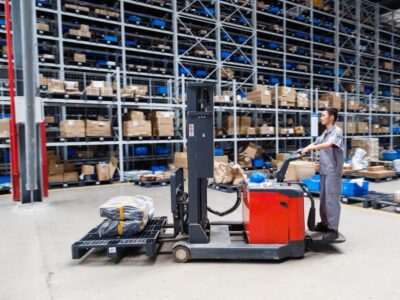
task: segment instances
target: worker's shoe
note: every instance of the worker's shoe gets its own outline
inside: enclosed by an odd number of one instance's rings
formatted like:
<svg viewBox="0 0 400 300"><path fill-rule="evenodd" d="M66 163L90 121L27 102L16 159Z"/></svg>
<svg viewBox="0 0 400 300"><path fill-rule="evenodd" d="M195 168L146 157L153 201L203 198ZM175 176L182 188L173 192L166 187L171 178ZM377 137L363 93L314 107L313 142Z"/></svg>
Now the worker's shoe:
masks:
<svg viewBox="0 0 400 300"><path fill-rule="evenodd" d="M324 232L324 233L328 232L328 228L327 225L321 222L320 222L315 226L315 230L314 231L320 232Z"/></svg>
<svg viewBox="0 0 400 300"><path fill-rule="evenodd" d="M323 236L323 240L330 242L334 241L335 240L339 237L339 234L337 230L333 229L328 229L328 230Z"/></svg>

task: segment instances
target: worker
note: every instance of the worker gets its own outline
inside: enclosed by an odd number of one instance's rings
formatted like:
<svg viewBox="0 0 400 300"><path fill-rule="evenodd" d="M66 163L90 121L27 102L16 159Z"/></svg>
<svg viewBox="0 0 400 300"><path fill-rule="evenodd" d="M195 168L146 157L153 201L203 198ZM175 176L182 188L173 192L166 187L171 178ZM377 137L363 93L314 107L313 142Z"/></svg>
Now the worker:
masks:
<svg viewBox="0 0 400 300"><path fill-rule="evenodd" d="M344 150L343 143L343 133L342 129L335 125L338 115L338 110L334 108L326 108L322 113L320 120L323 125L327 128L315 141L303 149L297 150L303 154L316 150L320 151L320 213L321 221L316 226L316 231L323 232L323 239L327 241L333 241L339 237L338 231L340 215L340 199L342 184Z"/></svg>

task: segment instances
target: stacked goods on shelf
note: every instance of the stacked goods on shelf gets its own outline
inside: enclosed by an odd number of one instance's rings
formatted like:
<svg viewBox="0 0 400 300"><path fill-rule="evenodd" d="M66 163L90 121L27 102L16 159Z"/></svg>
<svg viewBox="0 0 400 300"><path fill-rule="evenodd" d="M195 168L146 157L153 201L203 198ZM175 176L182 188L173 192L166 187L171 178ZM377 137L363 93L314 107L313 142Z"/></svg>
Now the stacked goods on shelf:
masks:
<svg viewBox="0 0 400 300"><path fill-rule="evenodd" d="M39 83L41 87L46 87L47 89L48 84L48 80L50 80L43 75L44 74L39 74Z"/></svg>
<svg viewBox="0 0 400 300"><path fill-rule="evenodd" d="M60 122L60 137L65 138L80 138L85 137L85 121L81 120L65 120Z"/></svg>
<svg viewBox="0 0 400 300"><path fill-rule="evenodd" d="M357 88L355 87L357 87L355 83L346 83L345 85L344 83L344 88L347 92L351 93L355 93ZM363 84L359 84L359 90L360 92L364 91L365 87L365 85Z"/></svg>
<svg viewBox="0 0 400 300"><path fill-rule="evenodd" d="M247 116L241 116L240 119L239 134L244 135L255 135L256 133L256 129L255 127L251 127L252 120L251 117Z"/></svg>
<svg viewBox="0 0 400 300"><path fill-rule="evenodd" d="M95 174L95 166L91 165L82 165L81 168L81 174L85 176L90 176L94 174Z"/></svg>
<svg viewBox="0 0 400 300"><path fill-rule="evenodd" d="M49 93L58 94L65 94L64 80L52 79L48 79L47 82L48 91Z"/></svg>
<svg viewBox="0 0 400 300"><path fill-rule="evenodd" d="M159 137L165 136L169 137L174 136L174 112L172 111L154 111L149 114L149 118L151 121L153 136L161 136Z"/></svg>
<svg viewBox="0 0 400 300"><path fill-rule="evenodd" d="M44 118L44 122L47 124L52 124L56 123L56 119L55 116L45 116Z"/></svg>
<svg viewBox="0 0 400 300"><path fill-rule="evenodd" d="M236 185L240 184L247 178L243 170L239 165L235 165L223 162L215 162L214 165L214 179L215 183L220 184L231 184Z"/></svg>
<svg viewBox="0 0 400 300"><path fill-rule="evenodd" d="M305 133L304 127L302 126L298 126L294 127L294 134L299 135L304 135Z"/></svg>
<svg viewBox="0 0 400 300"><path fill-rule="evenodd" d="M135 98L147 96L148 92L148 87L145 85L127 85L129 86L124 86L121 91L121 97L131 98Z"/></svg>
<svg viewBox="0 0 400 300"><path fill-rule="evenodd" d="M392 70L393 68L393 63L388 61L384 61L383 63L382 61L380 65L381 69L389 70Z"/></svg>
<svg viewBox="0 0 400 300"><path fill-rule="evenodd" d="M80 23L80 27L81 28L77 29L70 28L68 32L70 34L68 35L80 37L91 38L91 33L89 27L89 25L81 24Z"/></svg>
<svg viewBox="0 0 400 300"><path fill-rule="evenodd" d="M273 104L272 97L272 93L270 89L266 86L259 85L254 88L249 92L247 94L247 100L248 100L255 104L261 105L265 105L269 106Z"/></svg>
<svg viewBox="0 0 400 300"><path fill-rule="evenodd" d="M50 31L50 28L48 24L43 22L38 22L37 25L37 29L38 31L42 31L46 32Z"/></svg>
<svg viewBox="0 0 400 300"><path fill-rule="evenodd" d="M74 53L73 57L73 61L79 63L86 63L86 55L81 53Z"/></svg>
<svg viewBox="0 0 400 300"><path fill-rule="evenodd" d="M10 119L6 118L1 118L0 121L0 139L9 138L10 136Z"/></svg>
<svg viewBox="0 0 400 300"><path fill-rule="evenodd" d="M85 120L86 136L89 137L110 137L111 135L111 122L107 120Z"/></svg>
<svg viewBox="0 0 400 300"><path fill-rule="evenodd" d="M157 171L152 174L144 174L139 177L140 181L145 181L149 182L160 181L169 180L171 175L170 171Z"/></svg>
<svg viewBox="0 0 400 300"><path fill-rule="evenodd" d="M391 104L392 106L393 104L393 112L396 113L400 113L400 101L393 101L392 104L390 103L392 102L386 103L384 103L380 105L380 111L390 112L391 110ZM400 89L399 90L400 92Z"/></svg>
<svg viewBox="0 0 400 300"><path fill-rule="evenodd" d="M347 134L354 134L358 133L357 130L357 123L355 122L346 122L346 130ZM343 131L345 131L344 124L343 122L336 122L336 126L340 127ZM361 123L363 123L362 121Z"/></svg>
<svg viewBox="0 0 400 300"><path fill-rule="evenodd" d="M368 122L356 122L356 132L359 134L367 134L369 131L369 127Z"/></svg>
<svg viewBox="0 0 400 300"><path fill-rule="evenodd" d="M293 88L289 87L279 86L277 91L279 95L275 95L275 89L272 89L272 98L274 99L278 98L278 105L280 106L284 106L295 107L296 105L296 90Z"/></svg>
<svg viewBox="0 0 400 300"><path fill-rule="evenodd" d="M88 96L112 96L114 95L112 87L107 87L105 81L95 81L93 80L84 90L85 95Z"/></svg>
<svg viewBox="0 0 400 300"><path fill-rule="evenodd" d="M320 96L318 102L319 109L320 108L332 107L337 109L340 110L342 109L342 99L340 93L334 92L328 92L330 93L326 93Z"/></svg>
<svg viewBox="0 0 400 300"><path fill-rule="evenodd" d="M119 13L117 12L112 11L103 9L96 8L94 11L95 13L96 14L108 17L117 18L119 17Z"/></svg>
<svg viewBox="0 0 400 300"><path fill-rule="evenodd" d="M359 110L360 108L360 102L354 99L350 99L347 103L347 110L351 110L349 111L355 110Z"/></svg>
<svg viewBox="0 0 400 300"><path fill-rule="evenodd" d="M271 135L275 134L275 127L271 126L266 125L268 124L264 124L261 126L256 128L256 133L260 135Z"/></svg>
<svg viewBox="0 0 400 300"><path fill-rule="evenodd" d="M297 92L296 97L296 103L297 107L302 108L308 108L310 107L310 103L309 99L308 94L300 92Z"/></svg>
<svg viewBox="0 0 400 300"><path fill-rule="evenodd" d="M379 139L377 138L352 138L351 142L351 146L352 150L351 149L350 157L352 157L355 153L356 149L359 148L363 149L366 153L366 159L374 161L379 159Z"/></svg>
<svg viewBox="0 0 400 300"><path fill-rule="evenodd" d="M261 153L263 152L261 148L255 144L254 143L250 143L245 150L238 154L238 164L243 168L251 168L252 166L252 160L253 160L260 156Z"/></svg>
<svg viewBox="0 0 400 300"><path fill-rule="evenodd" d="M70 182L74 181L78 181L78 172L75 171L76 166L72 163L60 163L60 159L58 155L55 154L55 151L51 151L47 150L48 168L48 182L51 183Z"/></svg>
<svg viewBox="0 0 400 300"><path fill-rule="evenodd" d="M89 7L83 6L72 4L66 4L64 5L65 9L69 10L84 12L89 13L90 11Z"/></svg>
<svg viewBox="0 0 400 300"><path fill-rule="evenodd" d="M279 131L278 131L280 135L292 135L296 132L294 132L294 128L279 128Z"/></svg>
<svg viewBox="0 0 400 300"><path fill-rule="evenodd" d="M223 69L222 67L221 73L222 79L227 79L231 80L234 79L235 74L234 70L230 68L224 67Z"/></svg>
<svg viewBox="0 0 400 300"><path fill-rule="evenodd" d="M103 163L96 164L95 168L96 168L97 179L100 181L107 181L112 180L112 179L117 168L118 162L116 158L112 156L109 163L101 162Z"/></svg>
<svg viewBox="0 0 400 300"><path fill-rule="evenodd" d="M379 125L381 124L373 124L371 130L372 133L379 134L389 134L390 132L390 127L384 126Z"/></svg>
<svg viewBox="0 0 400 300"><path fill-rule="evenodd" d="M78 95L80 94L79 87L79 83L76 81L64 81L64 87L66 94L73 95Z"/></svg>
<svg viewBox="0 0 400 300"><path fill-rule="evenodd" d="M214 96L214 103L228 103L232 102L230 100L230 96L225 94L218 96Z"/></svg>
<svg viewBox="0 0 400 300"><path fill-rule="evenodd" d="M151 136L152 134L152 128L151 121L145 120L145 117L143 112L139 111L131 111L126 114L125 115L125 120L123 123L123 136L127 137L144 136Z"/></svg>

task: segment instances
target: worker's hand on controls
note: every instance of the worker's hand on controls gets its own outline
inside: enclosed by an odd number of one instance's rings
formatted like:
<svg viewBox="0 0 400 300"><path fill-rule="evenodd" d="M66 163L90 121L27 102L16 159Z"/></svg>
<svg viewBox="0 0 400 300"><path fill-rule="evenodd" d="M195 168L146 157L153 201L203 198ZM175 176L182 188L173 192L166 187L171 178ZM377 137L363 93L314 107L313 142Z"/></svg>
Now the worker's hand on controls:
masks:
<svg viewBox="0 0 400 300"><path fill-rule="evenodd" d="M296 154L303 154L303 152L304 148L302 148L298 149L295 153Z"/></svg>

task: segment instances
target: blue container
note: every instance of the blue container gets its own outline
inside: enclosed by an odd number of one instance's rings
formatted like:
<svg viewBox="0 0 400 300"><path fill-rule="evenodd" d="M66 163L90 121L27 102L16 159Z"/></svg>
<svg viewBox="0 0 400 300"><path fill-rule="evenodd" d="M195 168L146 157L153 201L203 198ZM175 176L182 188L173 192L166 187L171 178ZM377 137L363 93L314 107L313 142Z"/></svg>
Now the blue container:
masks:
<svg viewBox="0 0 400 300"><path fill-rule="evenodd" d="M162 146L156 146L154 150L154 154L157 155L165 155L170 154L170 149L166 147Z"/></svg>
<svg viewBox="0 0 400 300"><path fill-rule="evenodd" d="M195 76L202 77L206 77L208 74L209 73L205 70L196 70L195 72Z"/></svg>
<svg viewBox="0 0 400 300"><path fill-rule="evenodd" d="M353 33L353 29L347 27L344 29L345 33L350 34L351 34Z"/></svg>
<svg viewBox="0 0 400 300"><path fill-rule="evenodd" d="M69 157L70 156L73 156L77 154L77 150L73 149L68 149L67 153Z"/></svg>
<svg viewBox="0 0 400 300"><path fill-rule="evenodd" d="M292 63L286 63L286 69L288 69L293 70L296 66L296 64Z"/></svg>
<svg viewBox="0 0 400 300"><path fill-rule="evenodd" d="M264 166L267 168L271 168L272 166L272 162L265 162Z"/></svg>
<svg viewBox="0 0 400 300"><path fill-rule="evenodd" d="M183 54L187 52L188 49L186 48L179 48L178 51L179 54Z"/></svg>
<svg viewBox="0 0 400 300"><path fill-rule="evenodd" d="M118 37L106 35L104 35L103 40L107 42L112 42L117 43L118 41Z"/></svg>
<svg viewBox="0 0 400 300"><path fill-rule="evenodd" d="M307 178L302 180L303 183L305 183L309 191L315 192L319 192L320 190L320 177L317 175L311 178Z"/></svg>
<svg viewBox="0 0 400 300"><path fill-rule="evenodd" d="M333 38L328 37L324 37L323 40L324 43L328 44L332 44L333 42Z"/></svg>
<svg viewBox="0 0 400 300"><path fill-rule="evenodd" d="M0 119L10 119L11 117L11 115L9 114L0 114Z"/></svg>
<svg viewBox="0 0 400 300"><path fill-rule="evenodd" d="M365 180L364 179L363 184L361 188L357 183L350 182L352 181L349 179L344 179L342 182L342 195L345 196L356 196L367 195L369 190L369 182Z"/></svg>
<svg viewBox="0 0 400 300"><path fill-rule="evenodd" d="M97 62L96 60L96 65L101 66L108 66L108 61L106 60L98 60Z"/></svg>
<svg viewBox="0 0 400 300"><path fill-rule="evenodd" d="M303 88L303 86L301 82L294 82L294 86L297 88Z"/></svg>
<svg viewBox="0 0 400 300"><path fill-rule="evenodd" d="M224 33L223 35L222 33L222 40L226 41L230 40L230 38L228 34Z"/></svg>
<svg viewBox="0 0 400 300"><path fill-rule="evenodd" d="M323 27L329 29L333 29L334 25L332 22L324 22L322 25Z"/></svg>
<svg viewBox="0 0 400 300"><path fill-rule="evenodd" d="M167 170L167 166L151 166L151 170L153 173L158 172L165 172Z"/></svg>
<svg viewBox="0 0 400 300"><path fill-rule="evenodd" d="M397 159L397 152L393 150L384 150L382 156L382 160L392 161L396 159Z"/></svg>
<svg viewBox="0 0 400 300"><path fill-rule="evenodd" d="M371 94L373 90L373 88L371 87L365 87L364 89L364 93L367 94Z"/></svg>
<svg viewBox="0 0 400 300"><path fill-rule="evenodd" d="M9 183L11 183L11 177L8 175L4 176L0 176L0 184Z"/></svg>
<svg viewBox="0 0 400 300"><path fill-rule="evenodd" d="M322 38L320 35L314 35L313 38L314 42L321 42Z"/></svg>
<svg viewBox="0 0 400 300"><path fill-rule="evenodd" d="M287 86L291 86L293 84L293 80L290 78L286 78L285 85Z"/></svg>
<svg viewBox="0 0 400 300"><path fill-rule="evenodd" d="M238 23L238 24L245 25L249 24L250 22L245 18L239 18Z"/></svg>
<svg viewBox="0 0 400 300"><path fill-rule="evenodd" d="M306 51L304 48L298 48L296 53L300 55L305 55Z"/></svg>
<svg viewBox="0 0 400 300"><path fill-rule="evenodd" d="M148 155L148 147L144 146L136 146L134 149L134 155L138 156L143 155Z"/></svg>
<svg viewBox="0 0 400 300"><path fill-rule="evenodd" d="M159 86L161 87L156 87L155 89L155 93L159 95L161 95L168 94L169 90L167 86Z"/></svg>
<svg viewBox="0 0 400 300"><path fill-rule="evenodd" d="M5 20L4 19L0 19L0 24L1 26L5 25Z"/></svg>
<svg viewBox="0 0 400 300"><path fill-rule="evenodd" d="M268 42L267 45L268 48L271 49L275 50L279 49L279 44L274 42Z"/></svg>
<svg viewBox="0 0 400 300"><path fill-rule="evenodd" d="M221 51L221 59L227 59L229 56L230 58L230 56L232 52L225 51Z"/></svg>
<svg viewBox="0 0 400 300"><path fill-rule="evenodd" d="M135 24L140 24L142 22L142 18L134 15L131 15L126 19L130 22L137 23Z"/></svg>
<svg viewBox="0 0 400 300"><path fill-rule="evenodd" d="M400 127L393 127L392 131L394 135L395 134L400 134Z"/></svg>
<svg viewBox="0 0 400 300"><path fill-rule="evenodd" d="M400 158L400 148L394 150L397 152L397 156L399 160Z"/></svg>
<svg viewBox="0 0 400 300"><path fill-rule="evenodd" d="M296 31L295 34L296 37L302 39L307 39L309 38L309 34L304 32L298 31Z"/></svg>
<svg viewBox="0 0 400 300"><path fill-rule="evenodd" d="M261 172L252 172L252 173L249 180L252 183L261 183L265 181L266 179L265 175Z"/></svg>
<svg viewBox="0 0 400 300"><path fill-rule="evenodd" d="M10 154L9 150L7 150L5 151L4 160L7 164L8 163L10 162Z"/></svg>
<svg viewBox="0 0 400 300"><path fill-rule="evenodd" d="M269 76L268 79L269 84L279 84L280 82L280 81L279 77Z"/></svg>
<svg viewBox="0 0 400 300"><path fill-rule="evenodd" d="M321 20L317 18L312 18L312 24L318 26L320 26L321 22Z"/></svg>
<svg viewBox="0 0 400 300"><path fill-rule="evenodd" d="M134 40L126 40L125 43L126 46L129 47L136 47L138 46L138 42Z"/></svg>
<svg viewBox="0 0 400 300"><path fill-rule="evenodd" d="M267 12L273 14L278 14L280 13L280 9L279 7L275 7L271 5L271 6L268 7Z"/></svg>
<svg viewBox="0 0 400 300"><path fill-rule="evenodd" d="M253 159L252 162L252 167L255 168L259 168L264 167L265 163L266 162L262 159Z"/></svg>
<svg viewBox="0 0 400 300"><path fill-rule="evenodd" d="M241 43L242 44L248 41L249 39L247 37L243 36L239 36L235 38L235 40L237 43Z"/></svg>
<svg viewBox="0 0 400 300"><path fill-rule="evenodd" d="M199 15L208 16L214 16L215 14L215 10L212 8L203 8L201 9L197 9L196 11Z"/></svg>
<svg viewBox="0 0 400 300"><path fill-rule="evenodd" d="M295 18L297 21L306 22L307 19L306 16L302 15L297 15Z"/></svg>
<svg viewBox="0 0 400 300"><path fill-rule="evenodd" d="M251 60L248 58L244 56L237 56L236 58L235 56L235 61L239 62L240 63L251 63Z"/></svg>
<svg viewBox="0 0 400 300"><path fill-rule="evenodd" d="M151 19L151 25L155 27L164 28L166 25L166 21L161 19Z"/></svg>
<svg viewBox="0 0 400 300"><path fill-rule="evenodd" d="M341 68L339 68L339 75L342 76L345 74L345 69Z"/></svg>
<svg viewBox="0 0 400 300"><path fill-rule="evenodd" d="M333 76L333 70L329 69L323 69L321 73L324 75Z"/></svg>
<svg viewBox="0 0 400 300"><path fill-rule="evenodd" d="M187 75L192 73L191 68L187 68L187 67L180 66L179 69L179 74L182 75L182 74Z"/></svg>
<svg viewBox="0 0 400 300"><path fill-rule="evenodd" d="M383 96L385 96L390 97L391 95L391 91L389 89L385 89L381 91Z"/></svg>
<svg viewBox="0 0 400 300"><path fill-rule="evenodd" d="M214 155L217 156L222 156L224 155L224 151L223 148L214 148Z"/></svg>

